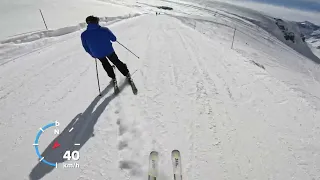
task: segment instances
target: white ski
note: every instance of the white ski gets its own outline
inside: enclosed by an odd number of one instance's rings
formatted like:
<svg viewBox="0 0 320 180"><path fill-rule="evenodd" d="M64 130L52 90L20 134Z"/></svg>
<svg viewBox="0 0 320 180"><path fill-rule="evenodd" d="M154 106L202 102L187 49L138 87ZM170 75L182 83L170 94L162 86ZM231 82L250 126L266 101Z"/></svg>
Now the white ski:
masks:
<svg viewBox="0 0 320 180"><path fill-rule="evenodd" d="M158 175L158 161L159 157L158 152L154 151L153 150L150 154L149 159L149 165L148 180L156 180Z"/></svg>
<svg viewBox="0 0 320 180"><path fill-rule="evenodd" d="M182 173L181 158L180 152L177 150L173 150L172 153L172 158L173 170L174 180L182 180Z"/></svg>

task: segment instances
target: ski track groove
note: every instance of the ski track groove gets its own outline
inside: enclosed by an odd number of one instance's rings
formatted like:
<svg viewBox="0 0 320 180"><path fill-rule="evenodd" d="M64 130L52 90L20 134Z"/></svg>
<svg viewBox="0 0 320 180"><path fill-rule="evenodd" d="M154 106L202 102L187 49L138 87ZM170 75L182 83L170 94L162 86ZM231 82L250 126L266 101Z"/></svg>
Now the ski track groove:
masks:
<svg viewBox="0 0 320 180"><path fill-rule="evenodd" d="M196 84L198 84L197 97L196 99L202 104L202 108L198 111L203 112L201 111L206 112L209 116L212 112L212 109L211 104L213 103L212 101L212 97L214 97L220 93L217 92L221 92L221 90L217 90L215 84L211 78L210 77L209 73L205 70L208 66L202 64L201 60L202 58L197 54L193 54L197 56L192 58L193 59L194 59L199 71L201 72L202 76L206 81L201 81ZM226 166L225 160L224 156L223 151L220 145L221 141L217 134L216 130L214 130L214 133L216 137L216 142L213 146L218 149L218 152L220 152L219 161L220 166L223 171L223 175L224 179L230 179L229 173L228 172L225 166ZM198 48L195 44L197 43L193 41L189 42L188 44L193 45L192 49L198 49ZM187 45L186 40L180 36L182 41ZM218 76L221 81L226 82L222 79L224 78ZM208 91L208 87L214 88L212 89L214 90ZM227 112L226 111L226 115L230 120L230 118ZM205 82L210 83L209 87ZM192 52L189 48L188 50L187 48L188 52ZM208 93L208 92L210 92L210 97ZM214 127L216 125L214 125L210 127ZM218 61L220 60L216 60L214 61ZM186 38L188 38L187 35ZM215 72L218 73L220 72Z"/></svg>
<svg viewBox="0 0 320 180"><path fill-rule="evenodd" d="M62 101L63 99L67 97L68 94L73 92L77 87L79 85L80 81L73 81L68 85L72 85L71 86L70 90L69 88L68 91L63 93L63 95L56 100L52 101L55 103ZM82 72L80 72L80 77L82 77L87 74L89 69L90 69L90 66L86 66L88 67Z"/></svg>
<svg viewBox="0 0 320 180"><path fill-rule="evenodd" d="M44 90L42 93L35 96L31 96L33 97L29 99L28 106L28 108L32 108L35 105L42 101L47 104L43 98L47 97L50 92L55 92L56 88L61 88L63 83L67 81L69 81L69 79L73 79L74 80L62 87L68 86L70 86L74 83L76 83L71 89L66 91L63 96L59 97L55 98L57 99L52 100L52 102L58 102L64 99L67 95L68 94L74 90L80 82L79 77L75 78L71 78L77 76L79 73L77 69L72 69L72 72L68 69L68 65L64 64L66 63L70 64L70 55L68 55L64 57L58 60L58 61L65 62L63 63L54 63L50 67L51 70L55 70L53 69L64 67L62 68L66 68L69 70L67 70L63 72L67 72L65 76L60 76L59 78L55 79L52 81L50 81L43 86ZM14 92L21 92L21 88L25 88L29 89L30 84L33 82L39 81L40 80L36 78L42 78L46 76L46 73L42 74L42 76L40 77L38 72L33 75L31 79L27 79L29 83L24 83L20 84L19 88L15 88L17 89L11 93L17 97L21 94L17 94ZM7 125L15 123L11 120L16 116L18 116L24 114L24 111L18 111L15 113L10 117L8 122L11 122ZM84 73L89 70L89 66L84 71L79 74L83 73ZM6 99L5 98L0 101L0 102L5 103ZM46 66L45 70L47 68L50 66ZM47 71L45 72L49 72L51 71ZM27 93L29 93L28 90Z"/></svg>
<svg viewBox="0 0 320 180"><path fill-rule="evenodd" d="M159 61L146 61L144 67L149 67L142 72L148 76L144 76L144 82L148 82L142 86L147 89L151 86L155 87L155 90L147 94L143 93L141 96L141 106L145 115L151 119L146 121L152 120L152 127L146 129L150 130L151 137L157 137L156 139L152 138L151 143L152 150L156 150L160 152L167 152L172 150L165 148L164 144L158 141L157 139L164 139L164 136L167 136L169 126L167 127L168 123L178 123L177 114L176 112L171 110L174 118L172 119L168 119L164 118L169 114L167 113L162 113L161 109L168 108L164 105L171 102L166 102L158 101L164 96L180 96L175 92L179 92L178 82L175 80L178 79L178 75L173 75L172 69L177 67L172 63L168 63L168 61L174 62L176 60L171 56L169 47L164 47L161 51L162 57L159 57ZM158 27L154 27L149 31L155 31L155 33L151 32L150 39L154 38L159 44L165 44L164 38L171 32L171 28L164 27L160 24ZM171 105L175 107L179 105L179 101L173 101ZM165 68L171 71L171 73L164 73L166 72ZM164 87L160 90L158 84L160 84ZM146 54L147 57L152 57L152 54ZM173 93L172 94L164 93L168 91ZM152 108L147 111L145 109L148 109L148 106ZM166 159L161 159L161 164ZM161 29L158 32L153 29ZM153 48L153 45L149 45L149 48ZM182 111L177 109L175 110ZM144 72L146 70L148 72Z"/></svg>
<svg viewBox="0 0 320 180"><path fill-rule="evenodd" d="M193 52L193 50L189 49L187 44L191 44L196 42L187 43L185 39L182 36L178 30L177 32L179 35L181 42L183 42L186 52L190 58L190 60L192 59L197 68L198 72L201 75L196 77L203 77L207 82L211 82L211 86L205 85L204 81L201 79L197 81L197 85L196 96L196 100L201 106L199 110L200 114L204 113L203 112L208 114L209 115L213 112L210 101L211 97L212 96L208 96L208 91L207 87L212 87L214 88L213 92L215 93L213 94L218 94L215 85L208 77L208 73L203 70L203 65L201 65L199 56L195 57L189 52ZM223 152L219 145L218 143L217 146L214 147L217 148L220 153L220 159L219 164L222 169L224 169L224 179L229 179L228 177L228 173L225 167L225 162ZM196 121L200 118L197 118L197 120L194 120L192 127L194 136L198 138L196 138L197 140L200 136L196 130L195 129L196 126L200 126L198 121ZM201 175L197 174L196 177L192 176L193 180L195 177L196 179ZM200 167L192 167L192 169L196 169ZM192 47L197 49L197 46ZM220 142L219 137L217 140ZM197 132L196 134L194 133ZM194 149L193 152L195 151Z"/></svg>
<svg viewBox="0 0 320 180"><path fill-rule="evenodd" d="M14 62L18 59L26 57L40 51L42 51L46 49L55 45L63 43L69 41L69 40L77 37L78 36L72 36L60 41L53 42L48 45L35 49L23 54L17 56L12 58L7 61L4 61L6 62L0 64L0 68L2 66L4 66L9 63Z"/></svg>
<svg viewBox="0 0 320 180"><path fill-rule="evenodd" d="M134 123L129 121L130 118L127 118L127 114L123 113L127 111L123 105L124 103L122 96L126 95L128 92L128 85L126 84L120 93L119 93L114 101L115 101L114 105L112 105L109 111L112 110L115 115L111 120L113 120L109 123L113 124L116 123L118 127L117 131L118 133L118 145L117 143L118 155L119 159L118 162L118 166L121 172L125 173L124 174L125 179L129 179L131 175L140 170L135 169L135 168L140 166L138 163L133 160L133 154L136 151L132 149L132 145L134 141L132 131L133 128L134 130L134 126L129 126L129 124ZM116 72L116 76L120 79L117 84L121 86L121 84L126 83L122 78L122 74ZM115 107L113 109L112 106L113 106ZM131 141L130 139L131 136Z"/></svg>
<svg viewBox="0 0 320 180"><path fill-rule="evenodd" d="M20 84L15 87L14 87L7 92L4 96L0 97L0 99L4 99L8 97L11 93L13 93L18 90L26 84L28 83L37 77L41 74L43 75L43 72L49 68L52 68L54 64L68 60L72 55L73 54L70 54L55 61L50 64L44 64L40 70L36 72L31 71L31 70L29 72L28 70L26 74L23 74L22 79L19 83L14 83L11 85L9 85L13 83L9 83L8 83L4 85L3 90L9 89L10 88L16 84ZM36 63L29 68L31 69L35 69ZM21 74L19 77L19 74L17 78L16 76L15 79L21 79ZM29 74L27 73L30 72ZM8 88L5 88L6 87Z"/></svg>
<svg viewBox="0 0 320 180"><path fill-rule="evenodd" d="M187 172L191 172L192 180L196 176L194 172L194 169L197 167L194 167L194 158L196 157L195 154L195 147L194 143L195 133L195 120L191 120L189 124L185 128L189 135L188 134L188 138L191 142L191 144L189 146L189 150L191 151L191 155L187 161L189 162L187 166L185 167L185 171ZM180 35L179 30L175 30L173 36L175 36L175 34L178 34L182 43L183 47L183 49L186 49L187 47L185 43L182 40L181 33ZM192 62L190 55L188 51L185 52L188 54L188 59L184 60L187 61L184 63L188 63ZM188 82L186 83L190 83L192 82ZM180 67L181 69L181 66Z"/></svg>
<svg viewBox="0 0 320 180"><path fill-rule="evenodd" d="M34 101L29 104L30 106L36 103L42 98L46 95L45 94L50 92L51 91L53 90L51 88L47 88L46 93L44 93L41 95L40 95L39 99ZM27 83L28 82L22 82L19 86L19 88L15 88L15 90L10 91L8 95L6 97L10 94L15 92L20 88L24 87ZM72 74L70 73L65 77L63 77L63 80L60 80L55 84L51 86L56 87L63 82L65 78L69 77ZM29 79L26 80L29 81L29 82L33 80L36 77L40 75L40 73L35 74L33 77L32 77ZM64 59L68 59L68 57L64 57L66 58L62 58ZM2 96L0 99L4 99L6 98L2 98Z"/></svg>

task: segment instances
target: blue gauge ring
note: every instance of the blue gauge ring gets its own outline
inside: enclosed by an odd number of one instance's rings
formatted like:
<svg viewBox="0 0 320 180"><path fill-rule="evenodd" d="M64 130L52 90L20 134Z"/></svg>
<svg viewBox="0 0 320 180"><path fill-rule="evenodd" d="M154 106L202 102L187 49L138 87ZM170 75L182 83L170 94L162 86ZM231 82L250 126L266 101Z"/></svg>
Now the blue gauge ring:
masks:
<svg viewBox="0 0 320 180"><path fill-rule="evenodd" d="M57 163L53 163L46 160L41 155L38 148L39 144L38 145L39 139L40 137L43 132L47 129L53 126L56 126L56 123L51 123L41 128L40 129L38 133L37 134L36 138L34 142L34 147L37 155L41 162L42 162L48 165L55 167L57 167Z"/></svg>

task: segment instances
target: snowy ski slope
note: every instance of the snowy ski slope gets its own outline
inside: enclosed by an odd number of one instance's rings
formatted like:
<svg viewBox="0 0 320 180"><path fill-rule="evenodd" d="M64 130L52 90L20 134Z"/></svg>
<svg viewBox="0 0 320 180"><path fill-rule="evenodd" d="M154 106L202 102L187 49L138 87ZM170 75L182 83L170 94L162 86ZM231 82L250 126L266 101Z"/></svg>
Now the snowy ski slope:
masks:
<svg viewBox="0 0 320 180"><path fill-rule="evenodd" d="M317 179L320 175L320 159L319 155L320 125L319 65L298 53L267 32L250 22L228 14L213 16L212 11L175 4L177 11L156 16L156 8L145 5L122 1L117 7L125 6L126 13L109 15L106 11L104 23L117 35L119 41L127 46L141 58L137 59L118 44L113 44L120 59L127 63L139 92L135 96L118 71L116 72L121 90L120 95L114 96L110 81L100 64L98 68L103 92L103 97L98 96L95 67L95 61L82 49L80 37L83 28L83 24L61 27L62 29L25 34L2 40L0 46L0 130L2 134L0 141L2 146L0 160L0 180L23 179L78 179L115 180L122 179L139 180L147 178L149 153L154 150L159 152L160 180L172 180L172 166L170 154L173 149L179 149L181 153L183 180L243 179ZM39 148L45 158L58 163L58 168L51 167L39 162L32 144L40 127L55 121L60 121L60 134L56 136L46 132L41 136ZM79 168L63 168L64 164L69 163L61 157L67 149L80 151ZM234 24L238 28L233 49L230 49L233 33ZM52 145L57 140L62 146L53 150ZM161 1L153 1L149 4L159 5ZM108 2L104 7L115 8Z"/></svg>

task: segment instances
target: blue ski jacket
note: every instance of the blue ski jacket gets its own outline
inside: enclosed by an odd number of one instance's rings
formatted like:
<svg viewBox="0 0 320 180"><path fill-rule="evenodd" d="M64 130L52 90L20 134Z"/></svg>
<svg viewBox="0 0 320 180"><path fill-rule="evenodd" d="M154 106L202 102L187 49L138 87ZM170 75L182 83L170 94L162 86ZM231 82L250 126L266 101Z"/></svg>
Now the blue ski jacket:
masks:
<svg viewBox="0 0 320 180"><path fill-rule="evenodd" d="M107 28L106 27L102 27L98 24L95 24L89 23L86 30L81 34L81 36L82 44L86 52L88 52L92 57L97 58L102 58L107 56L113 53L114 51L113 47L112 46L112 42L115 42L117 39L115 35Z"/></svg>

